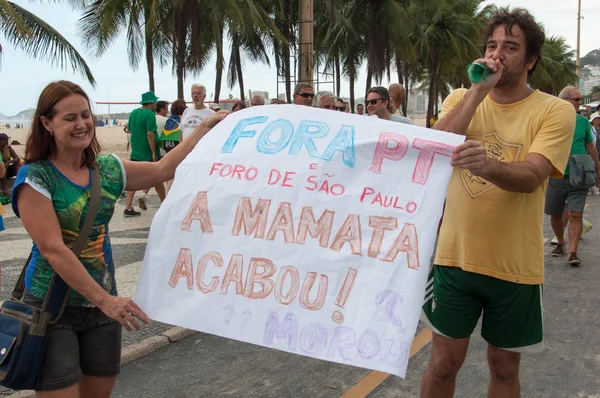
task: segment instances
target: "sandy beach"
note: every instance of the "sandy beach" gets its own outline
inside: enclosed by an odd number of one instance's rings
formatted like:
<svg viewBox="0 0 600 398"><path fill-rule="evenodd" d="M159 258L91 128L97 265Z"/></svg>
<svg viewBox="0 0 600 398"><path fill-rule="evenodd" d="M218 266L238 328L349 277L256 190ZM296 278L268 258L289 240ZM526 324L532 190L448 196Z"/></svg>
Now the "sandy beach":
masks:
<svg viewBox="0 0 600 398"><path fill-rule="evenodd" d="M122 127L116 126L110 127L97 127L96 129L98 138L102 149L102 153L114 153L123 159L128 159L129 155L127 149L127 138ZM27 128L20 129L13 128L9 129L4 129L0 130L0 133L4 133L8 135L11 141L16 139L23 145L14 145L13 147L19 155L23 155L25 150L25 145L29 129Z"/></svg>

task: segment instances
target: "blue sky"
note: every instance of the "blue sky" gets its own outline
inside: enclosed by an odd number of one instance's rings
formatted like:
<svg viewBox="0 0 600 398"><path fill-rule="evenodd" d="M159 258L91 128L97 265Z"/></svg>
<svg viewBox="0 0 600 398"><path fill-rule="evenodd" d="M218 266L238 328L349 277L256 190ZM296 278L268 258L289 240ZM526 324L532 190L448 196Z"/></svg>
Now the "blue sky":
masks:
<svg viewBox="0 0 600 398"><path fill-rule="evenodd" d="M0 42L4 48L0 73L0 112L9 116L29 107L34 107L38 95L48 82L61 79L72 80L83 86L93 101L138 101L141 93L147 89L147 73L143 61L137 72L130 69L127 57L124 35L118 39L99 60L87 52L77 34L75 25L81 14L65 4L22 0L13 1L41 17L61 33L84 55L98 83L94 90L80 75L49 66L46 62L30 59L20 50L11 46L0 33ZM576 43L577 0L521 0L518 5L530 10L545 27L548 35L560 35L566 37L568 43L574 48ZM600 24L600 1L582 0L582 31L581 50L582 56L594 49L600 48L600 32L597 28ZM275 69L266 65L246 63L244 71L246 93L250 89L268 91L271 97L276 97L278 84ZM176 80L171 71L171 67L155 71L156 93L162 98L172 101L176 96ZM215 72L214 67L210 66L196 76L188 76L185 82L186 100L192 83L199 82L206 84L209 98L214 91ZM220 98L226 98L229 93L239 97L239 90L237 86L229 89L224 78ZM362 89L365 84L365 74L361 73L355 87ZM341 96L349 96L349 91L347 82L342 82ZM104 114L108 108L104 105L98 105L94 111ZM112 106L110 111L131 110L133 107L124 107ZM496 1L497 5L516 5L516 2ZM323 85L320 89L332 89L331 85ZM284 92L284 86L279 84L280 92ZM209 65L215 64L213 59Z"/></svg>

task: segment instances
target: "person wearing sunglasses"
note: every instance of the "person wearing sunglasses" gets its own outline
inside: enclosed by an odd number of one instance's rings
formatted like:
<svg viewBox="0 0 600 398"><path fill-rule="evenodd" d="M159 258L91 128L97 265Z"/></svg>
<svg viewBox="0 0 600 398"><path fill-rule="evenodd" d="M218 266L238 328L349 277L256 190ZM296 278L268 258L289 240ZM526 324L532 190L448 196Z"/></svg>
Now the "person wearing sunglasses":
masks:
<svg viewBox="0 0 600 398"><path fill-rule="evenodd" d="M412 124L411 120L399 114L391 114L389 110L390 108L390 95L388 90L384 87L380 86L370 88L367 92L367 98L365 102L369 116L373 116L374 115L381 119L408 124Z"/></svg>
<svg viewBox="0 0 600 398"><path fill-rule="evenodd" d="M591 229L591 224L583 219L583 215L588 193L588 188L582 187L572 187L570 180L568 164L561 178L550 177L545 198L545 214L550 215L552 229L558 244L550 254L554 257L559 257L566 254L565 229L568 223L569 252L568 263L573 266L581 266L577 251L582 234ZM576 117L576 122L571 146L570 155L589 155L596 165L596 170L600 181L600 164L594 143L592 130L587 118L577 113ZM567 86L560 92L559 97L572 105L578 113L582 98L578 89L573 86Z"/></svg>
<svg viewBox="0 0 600 398"><path fill-rule="evenodd" d="M335 103L335 96L332 92L328 91L319 91L315 96L312 103L312 107L331 110L336 110Z"/></svg>
<svg viewBox="0 0 600 398"><path fill-rule="evenodd" d="M345 107L344 102L341 98L337 97L335 103L335 110L338 111L343 112L345 111Z"/></svg>
<svg viewBox="0 0 600 398"><path fill-rule="evenodd" d="M305 83L298 83L295 87L293 97L293 104L299 105L312 106L314 95L313 87L309 84Z"/></svg>

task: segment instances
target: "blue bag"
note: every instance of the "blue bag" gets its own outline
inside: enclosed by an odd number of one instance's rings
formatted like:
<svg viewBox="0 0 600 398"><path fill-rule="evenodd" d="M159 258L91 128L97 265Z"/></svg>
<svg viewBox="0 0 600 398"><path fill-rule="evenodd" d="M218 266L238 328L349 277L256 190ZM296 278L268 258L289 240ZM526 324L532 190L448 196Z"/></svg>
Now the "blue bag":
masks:
<svg viewBox="0 0 600 398"><path fill-rule="evenodd" d="M24 287L25 272L32 255L30 255L13 290L11 300L4 302L0 308L0 385L14 390L31 389L39 389L40 377L48 340L46 334L48 326L55 323L59 320L66 305L70 288L56 272L52 277L49 288L41 308L22 302ZM72 249L73 253L78 257L84 247L93 226L99 206L101 190L100 181L98 170L94 168L92 172L92 191L85 222Z"/></svg>

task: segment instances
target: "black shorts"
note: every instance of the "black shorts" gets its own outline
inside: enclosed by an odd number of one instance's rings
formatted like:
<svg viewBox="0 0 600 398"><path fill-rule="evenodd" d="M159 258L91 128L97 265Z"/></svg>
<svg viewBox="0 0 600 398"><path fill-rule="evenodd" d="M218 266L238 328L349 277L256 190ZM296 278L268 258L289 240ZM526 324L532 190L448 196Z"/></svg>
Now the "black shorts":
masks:
<svg viewBox="0 0 600 398"><path fill-rule="evenodd" d="M117 376L120 371L122 325L107 316L95 307L75 307L67 306L58 322L47 329L49 340L41 374L41 391L52 391L66 388L78 383L84 375L102 377ZM43 301L26 292L24 301L40 307Z"/></svg>
<svg viewBox="0 0 600 398"><path fill-rule="evenodd" d="M9 179L15 177L17 177L16 176L18 172L18 168L17 164L12 164L6 168L6 178Z"/></svg>
<svg viewBox="0 0 600 398"><path fill-rule="evenodd" d="M166 153L175 148L179 143L179 141L164 141L164 149Z"/></svg>

